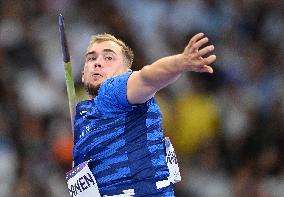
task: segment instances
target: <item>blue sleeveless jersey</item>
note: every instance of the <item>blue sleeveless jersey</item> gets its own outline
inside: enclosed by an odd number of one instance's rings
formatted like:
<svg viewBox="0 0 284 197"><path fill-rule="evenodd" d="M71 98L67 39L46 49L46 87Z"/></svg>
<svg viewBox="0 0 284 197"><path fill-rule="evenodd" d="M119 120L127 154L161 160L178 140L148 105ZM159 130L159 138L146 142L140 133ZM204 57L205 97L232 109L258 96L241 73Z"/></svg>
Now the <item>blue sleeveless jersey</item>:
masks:
<svg viewBox="0 0 284 197"><path fill-rule="evenodd" d="M89 166L97 181L100 193L107 196L123 194L123 190L134 189L135 196L174 196L172 185L157 190L156 181L166 180L169 174L165 156L165 149L163 141L163 133L161 125L161 115L160 110L154 98L141 105L130 105L127 100L126 91L127 81L131 72L109 79L102 84L98 92L98 96L93 99L80 102L76 108L76 115L74 123L74 148L73 153L75 166L90 159Z"/></svg>

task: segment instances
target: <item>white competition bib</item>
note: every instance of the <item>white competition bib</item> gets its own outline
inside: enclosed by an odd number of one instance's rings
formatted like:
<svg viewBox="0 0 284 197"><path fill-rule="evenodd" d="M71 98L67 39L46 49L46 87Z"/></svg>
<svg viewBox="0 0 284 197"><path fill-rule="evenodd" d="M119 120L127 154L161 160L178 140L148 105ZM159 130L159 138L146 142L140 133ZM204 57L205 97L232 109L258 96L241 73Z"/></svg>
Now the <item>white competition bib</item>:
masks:
<svg viewBox="0 0 284 197"><path fill-rule="evenodd" d="M166 154L166 158L167 164L170 174L169 178L167 179L172 183L176 183L182 180L181 179L178 163L176 155L172 144L171 143L169 138L167 137L165 137L164 140L165 140Z"/></svg>
<svg viewBox="0 0 284 197"><path fill-rule="evenodd" d="M171 143L169 138L165 136L164 141L164 142L166 150L166 160L170 175L169 176L166 180L163 180L156 182L156 186L158 190L159 189L169 186L172 183L176 183L182 180L181 179L178 163L176 155L172 144Z"/></svg>
<svg viewBox="0 0 284 197"><path fill-rule="evenodd" d="M66 174L66 179L68 187L69 192L71 197L101 197L98 188L95 178L90 170L88 166L88 161L87 161L80 164L67 173Z"/></svg>

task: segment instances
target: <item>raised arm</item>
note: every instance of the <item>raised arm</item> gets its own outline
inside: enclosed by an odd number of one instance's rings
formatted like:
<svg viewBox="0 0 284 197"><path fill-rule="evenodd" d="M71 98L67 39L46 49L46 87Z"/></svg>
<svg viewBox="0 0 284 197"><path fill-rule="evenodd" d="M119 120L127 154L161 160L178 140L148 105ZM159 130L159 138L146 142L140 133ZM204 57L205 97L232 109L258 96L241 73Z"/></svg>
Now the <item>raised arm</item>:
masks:
<svg viewBox="0 0 284 197"><path fill-rule="evenodd" d="M130 77L127 84L127 98L130 104L138 104L143 103L150 99L159 90L172 83L183 73L188 71L201 72L213 73L213 69L210 65L216 60L216 56L212 55L205 57L208 53L214 51L214 46L210 45L205 47L204 46L208 41L208 37L204 37L204 33L199 33L192 37L188 44L184 49L183 53L175 55L162 58L149 65L145 66L140 70L133 73Z"/></svg>

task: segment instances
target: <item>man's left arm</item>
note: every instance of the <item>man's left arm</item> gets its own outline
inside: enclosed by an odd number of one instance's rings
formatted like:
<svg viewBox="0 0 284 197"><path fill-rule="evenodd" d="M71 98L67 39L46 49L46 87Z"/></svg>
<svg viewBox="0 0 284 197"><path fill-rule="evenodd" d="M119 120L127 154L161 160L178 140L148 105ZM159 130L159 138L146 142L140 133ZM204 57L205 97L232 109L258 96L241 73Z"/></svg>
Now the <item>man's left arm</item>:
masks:
<svg viewBox="0 0 284 197"><path fill-rule="evenodd" d="M214 50L214 46L212 45L207 46L203 47L208 41L208 37L204 37L204 33L199 33L192 37L188 44L184 49L183 53L175 55L162 58L151 64L144 67L140 70L135 72L129 77L127 85L127 99L130 104L140 104L145 102L155 95L155 93L161 89L174 82L182 73L190 71L198 72L202 72L213 73L213 69L209 65L213 63L216 59L216 55L211 55L207 57L203 57Z"/></svg>

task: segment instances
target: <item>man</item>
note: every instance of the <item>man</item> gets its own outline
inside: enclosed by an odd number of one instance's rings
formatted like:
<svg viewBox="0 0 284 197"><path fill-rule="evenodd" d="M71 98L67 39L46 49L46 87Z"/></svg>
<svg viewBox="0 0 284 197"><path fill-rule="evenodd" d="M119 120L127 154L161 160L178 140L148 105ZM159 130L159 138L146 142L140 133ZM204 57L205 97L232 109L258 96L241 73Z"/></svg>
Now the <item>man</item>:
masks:
<svg viewBox="0 0 284 197"><path fill-rule="evenodd" d="M209 65L215 61L216 55L203 57L214 50L214 45L204 46L209 40L202 32L192 38L181 54L162 58L138 71L132 72L131 67L133 59L133 52L122 41L109 34L101 34L93 37L87 49L85 63L82 75L82 80L91 100L83 101L77 105L74 126L74 161L76 166L85 161L89 161L88 165L97 182L99 190L101 196L121 196L126 191L131 191L132 195L124 196L174 196L172 184L166 184L169 173L165 156L164 136L161 126L161 114L158 106L154 98L156 92L174 81L183 73L189 71L213 73L213 69ZM165 183L162 187L159 183Z"/></svg>

